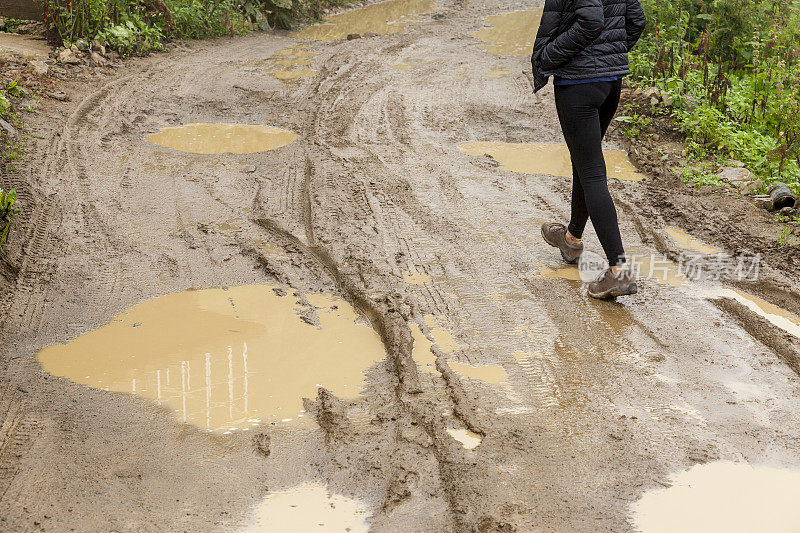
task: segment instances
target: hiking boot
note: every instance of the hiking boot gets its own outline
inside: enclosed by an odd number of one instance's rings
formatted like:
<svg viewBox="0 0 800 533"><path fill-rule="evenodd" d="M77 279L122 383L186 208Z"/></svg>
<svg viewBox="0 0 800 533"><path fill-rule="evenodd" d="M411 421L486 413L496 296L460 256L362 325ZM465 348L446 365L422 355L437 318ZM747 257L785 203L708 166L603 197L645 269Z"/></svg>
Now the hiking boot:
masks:
<svg viewBox="0 0 800 533"><path fill-rule="evenodd" d="M541 228L542 235L545 241L552 246L558 248L564 261L568 263L575 263L580 257L584 248L582 243L575 244L571 244L566 241L566 235L567 229L563 224L557 223L544 223Z"/></svg>
<svg viewBox="0 0 800 533"><path fill-rule="evenodd" d="M627 268L615 276L610 267L600 276L594 281L588 284L588 292L591 297L599 299L608 299L620 296L637 294L638 288L636 281L630 268Z"/></svg>

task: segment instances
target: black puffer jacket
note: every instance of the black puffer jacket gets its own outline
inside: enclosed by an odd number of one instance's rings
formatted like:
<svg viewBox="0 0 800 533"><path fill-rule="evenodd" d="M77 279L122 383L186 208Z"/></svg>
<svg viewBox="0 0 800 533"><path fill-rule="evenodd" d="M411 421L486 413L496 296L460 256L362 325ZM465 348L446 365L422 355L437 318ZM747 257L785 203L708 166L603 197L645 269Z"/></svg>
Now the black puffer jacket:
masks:
<svg viewBox="0 0 800 533"><path fill-rule="evenodd" d="M644 11L639 0L546 0L532 55L535 92L544 87L550 74L569 79L583 79L629 74L628 52L636 43L646 24Z"/></svg>

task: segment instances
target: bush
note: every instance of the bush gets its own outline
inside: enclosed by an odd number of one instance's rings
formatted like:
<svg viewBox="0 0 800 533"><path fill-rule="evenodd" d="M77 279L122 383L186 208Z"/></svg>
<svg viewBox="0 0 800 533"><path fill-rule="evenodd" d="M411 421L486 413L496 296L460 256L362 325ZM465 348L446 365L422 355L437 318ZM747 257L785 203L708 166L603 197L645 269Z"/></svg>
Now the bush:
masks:
<svg viewBox="0 0 800 533"><path fill-rule="evenodd" d="M781 0L754 2L747 0L642 0L650 22L640 44L630 53L634 80L643 85L656 86L669 93L676 102L674 117L689 140L709 146L718 159L731 158L739 160L767 183L778 180L785 181L798 192L800 185L800 3Z"/></svg>

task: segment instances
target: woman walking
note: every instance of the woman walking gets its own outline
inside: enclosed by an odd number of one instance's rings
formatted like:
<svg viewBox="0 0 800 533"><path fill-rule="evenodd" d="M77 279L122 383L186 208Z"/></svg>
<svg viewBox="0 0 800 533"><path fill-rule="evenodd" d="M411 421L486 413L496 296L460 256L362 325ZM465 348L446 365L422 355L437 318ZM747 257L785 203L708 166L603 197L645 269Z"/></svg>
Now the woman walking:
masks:
<svg viewBox="0 0 800 533"><path fill-rule="evenodd" d="M563 134L571 156L573 171L571 218L568 226L558 223L547 223L542 226L542 235L547 243L560 249L563 260L572 263L578 260L583 251L581 239L587 220L591 220L609 263L609 269L588 286L590 297L607 298L637 293L637 286L633 273L626 263L615 207L607 186L606 167L602 150L602 140L618 106L623 76L629 75L628 52L637 41L645 26L646 18L639 0L546 0L532 55L534 93L544 88L550 76L554 77L556 107Z"/></svg>

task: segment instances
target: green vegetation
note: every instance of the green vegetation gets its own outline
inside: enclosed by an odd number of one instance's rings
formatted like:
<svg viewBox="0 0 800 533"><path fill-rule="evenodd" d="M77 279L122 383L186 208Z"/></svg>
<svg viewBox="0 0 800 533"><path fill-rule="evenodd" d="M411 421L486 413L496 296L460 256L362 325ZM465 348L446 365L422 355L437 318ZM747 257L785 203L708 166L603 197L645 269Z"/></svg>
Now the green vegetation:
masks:
<svg viewBox="0 0 800 533"><path fill-rule="evenodd" d="M4 245L14 219L18 213L18 208L16 204L17 195L15 190L6 191L0 188L0 252L2 254Z"/></svg>
<svg viewBox="0 0 800 533"><path fill-rule="evenodd" d="M166 41L175 38L189 38L198 39L241 34L251 30L289 29L294 21L316 19L329 7L347 3L351 0L45 0L49 23L54 33L68 45L75 44L80 48L88 48L89 42L95 39L124 55L139 55L161 49Z"/></svg>
<svg viewBox="0 0 800 533"><path fill-rule="evenodd" d="M655 86L673 97L672 116L686 137L689 163L710 162L721 164L729 158L741 161L766 184L783 180L796 192L800 192L800 0L643 0L649 23L640 43L630 55L634 82L644 87Z"/></svg>

